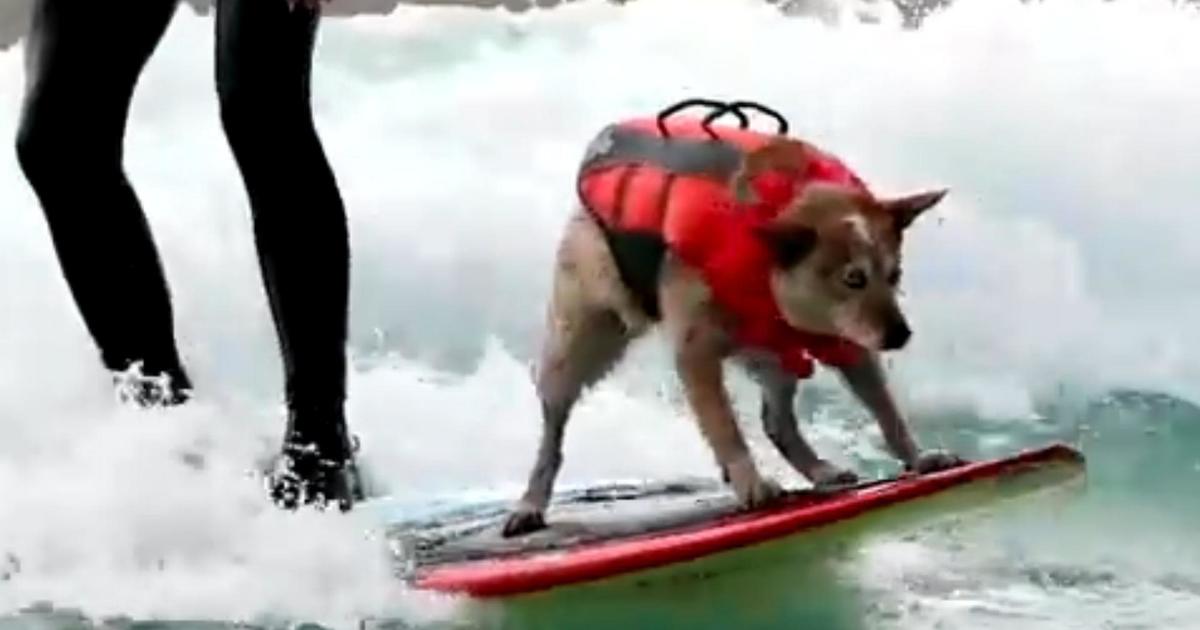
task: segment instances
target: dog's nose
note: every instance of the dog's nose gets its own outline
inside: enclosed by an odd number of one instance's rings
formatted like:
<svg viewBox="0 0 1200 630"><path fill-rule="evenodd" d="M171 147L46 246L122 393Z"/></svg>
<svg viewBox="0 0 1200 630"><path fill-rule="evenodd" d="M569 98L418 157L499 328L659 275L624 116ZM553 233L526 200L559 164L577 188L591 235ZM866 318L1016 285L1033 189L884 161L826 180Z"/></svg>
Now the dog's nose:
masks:
<svg viewBox="0 0 1200 630"><path fill-rule="evenodd" d="M885 335L883 342L883 349L888 350L895 350L904 347L911 337L913 332L905 322L900 322L889 327Z"/></svg>

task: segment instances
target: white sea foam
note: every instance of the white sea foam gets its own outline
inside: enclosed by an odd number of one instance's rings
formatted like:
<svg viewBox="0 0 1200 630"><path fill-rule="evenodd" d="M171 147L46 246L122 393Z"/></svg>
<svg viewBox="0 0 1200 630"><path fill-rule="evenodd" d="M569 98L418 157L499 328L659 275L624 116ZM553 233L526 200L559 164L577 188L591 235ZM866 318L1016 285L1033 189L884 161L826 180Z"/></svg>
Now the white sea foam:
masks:
<svg viewBox="0 0 1200 630"><path fill-rule="evenodd" d="M318 123L347 200L354 247L351 416L368 464L383 486L401 496L488 489L508 493L523 483L539 427L527 365L537 341L555 239L572 201L572 172L591 133L615 117L644 114L693 95L758 99L787 113L794 131L842 155L883 194L949 185L951 196L914 228L906 245L906 298L916 332L912 348L894 361L901 395L912 409L959 405L996 420L1021 421L1042 392L1059 384L1151 386L1200 399L1197 273L1195 173L1200 171L1200 21L1166 2L962 2L914 34L893 27L787 20L762 2L647 0L622 7L590 2L522 16L470 10L403 8L389 16L335 20L324 24L313 80ZM126 167L148 211L173 286L181 345L200 389L198 405L169 413L118 410L60 276L38 208L9 151L0 152L0 428L0 551L16 555L21 570L0 588L0 609L48 599L105 615L239 618L274 615L332 621L386 615L443 614L454 607L404 593L392 578L365 515L280 514L270 508L246 472L279 438L279 365L255 262L245 195L220 131L213 87L210 19L181 11L139 86L129 129ZM564 480L712 473L711 458L680 405L657 341L647 340L620 374L583 403L568 435ZM23 77L20 48L0 53L0 137L13 138ZM835 421L812 429L823 448L875 450ZM208 466L199 471L179 463L179 451L203 450Z"/></svg>

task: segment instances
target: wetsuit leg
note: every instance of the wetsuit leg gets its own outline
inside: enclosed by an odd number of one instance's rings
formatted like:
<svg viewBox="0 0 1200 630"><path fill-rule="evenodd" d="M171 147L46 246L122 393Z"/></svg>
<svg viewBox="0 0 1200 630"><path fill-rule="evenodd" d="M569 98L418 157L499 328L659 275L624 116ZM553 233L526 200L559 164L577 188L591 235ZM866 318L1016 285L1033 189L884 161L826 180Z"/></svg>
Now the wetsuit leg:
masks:
<svg viewBox="0 0 1200 630"><path fill-rule="evenodd" d="M217 39L216 68L222 123L248 193L262 275L282 350L289 417L285 451L298 460L301 447L312 447L334 466L340 466L351 456L344 416L349 259L348 230L342 199L314 125L310 101L311 62L320 11L280 0L218 0L216 16ZM312 471L310 463L296 465L300 478L323 474Z"/></svg>
<svg viewBox="0 0 1200 630"><path fill-rule="evenodd" d="M37 0L27 43L27 83L17 140L18 160L43 209L57 255L69 289L107 368L118 373L141 361L144 375L170 377L174 386L165 393L147 384L135 396L142 403L166 393L167 402L181 402L190 386L176 349L171 303L162 268L147 222L138 200L123 171L123 141L128 113L137 78L171 20L177 0L139 0L132 2Z"/></svg>

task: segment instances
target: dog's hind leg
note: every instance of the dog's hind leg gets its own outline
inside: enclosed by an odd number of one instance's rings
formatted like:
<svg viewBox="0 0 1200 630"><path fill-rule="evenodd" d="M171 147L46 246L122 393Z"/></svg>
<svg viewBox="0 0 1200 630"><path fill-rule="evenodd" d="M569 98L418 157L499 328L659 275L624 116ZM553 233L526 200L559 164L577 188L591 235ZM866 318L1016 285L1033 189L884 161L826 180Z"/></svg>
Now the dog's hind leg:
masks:
<svg viewBox="0 0 1200 630"><path fill-rule="evenodd" d="M535 462L524 494L504 525L504 536L514 536L545 527L544 513L551 495L555 479L562 463L562 449L565 427L573 407L584 389L599 380L618 361L629 342L622 320L614 311L591 311L570 319L570 324L563 322L552 331L543 354L536 378L543 419L542 432Z"/></svg>
<svg viewBox="0 0 1200 630"><path fill-rule="evenodd" d="M552 299L547 320L547 333L536 374L536 387L541 405L543 424L537 455L523 496L504 524L503 536L515 536L545 527L544 513L552 493L554 482L562 462L562 445L565 427L573 407L585 388L600 380L618 361L631 341L643 329L630 329L628 316L623 316L611 299L618 287L609 287L605 279L617 280L611 257L593 224L577 220L570 225L561 250L555 274Z"/></svg>
<svg viewBox="0 0 1200 630"><path fill-rule="evenodd" d="M797 389L797 380L774 364L757 362L749 366L751 373L761 386L762 397L760 413L765 433L781 454L794 468L818 488L829 488L856 482L859 478L853 471L841 468L819 457L815 451L800 432L794 409L794 400Z"/></svg>

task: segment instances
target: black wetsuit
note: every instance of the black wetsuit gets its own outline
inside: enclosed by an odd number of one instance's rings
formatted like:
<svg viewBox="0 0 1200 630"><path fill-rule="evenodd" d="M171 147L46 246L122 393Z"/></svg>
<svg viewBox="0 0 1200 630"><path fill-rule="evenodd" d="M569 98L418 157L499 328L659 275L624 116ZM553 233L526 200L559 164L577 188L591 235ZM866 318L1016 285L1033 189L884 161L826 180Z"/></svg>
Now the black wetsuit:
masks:
<svg viewBox="0 0 1200 630"><path fill-rule="evenodd" d="M171 302L158 256L141 206L122 169L122 146L131 99L137 79L172 18L178 0L37 0L28 44L28 84L17 142L19 162L42 206L66 281L107 368L118 373L139 362L145 375L172 377L167 402L184 402L191 385L176 347ZM349 268L348 233L343 203L313 123L310 101L310 69L319 11L282 0L216 0L216 82L223 128L249 197L260 265L283 356L289 417L287 444L316 443L321 455L340 464L350 456L343 412ZM296 467L301 478L319 476L311 463Z"/></svg>

